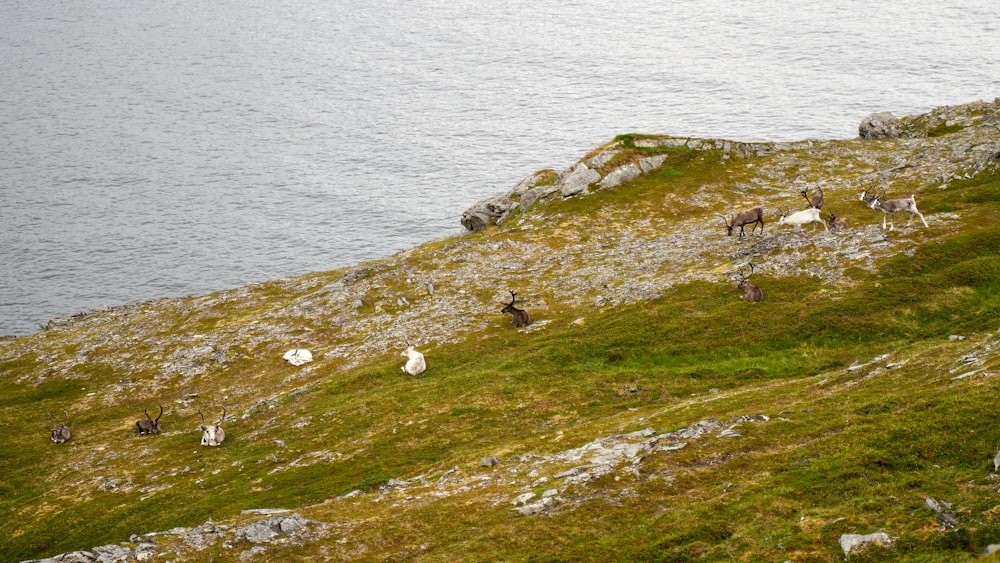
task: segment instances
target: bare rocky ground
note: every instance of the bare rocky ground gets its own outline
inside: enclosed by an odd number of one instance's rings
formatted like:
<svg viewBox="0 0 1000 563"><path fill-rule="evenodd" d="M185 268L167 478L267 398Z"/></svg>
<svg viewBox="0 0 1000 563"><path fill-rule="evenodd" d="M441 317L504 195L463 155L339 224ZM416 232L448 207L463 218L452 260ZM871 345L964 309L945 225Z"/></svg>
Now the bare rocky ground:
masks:
<svg viewBox="0 0 1000 563"><path fill-rule="evenodd" d="M243 417L312 384L316 364L328 369L349 369L386 353L398 353L410 339L425 347L457 342L482 329L508 321L498 312L513 288L538 322L528 330L545 330L545 318L567 309L606 308L658 297L674 285L697 280L730 284L736 267L754 262L758 278L806 275L822 279L832 296L852 283L850 269L874 270L885 257L906 252L925 236L922 224L897 217L895 231L882 230L881 215L858 202L858 192L873 183L945 186L954 179L969 177L1000 158L1000 101L937 109L921 118L933 125L961 126L961 130L941 137L914 136L880 140L818 141L782 144L684 140L694 147L727 150L727 168L747 180L728 193L709 183L690 194L664 194L663 205L696 210L671 223L627 205L603 207L593 215L579 216L550 212L550 203L564 197L560 184L532 195L529 209L501 218L501 227L439 241L342 271L296 277L191 298L167 299L91 311L51 321L39 334L0 340L0 361L34 354L48 368L25 377L36 383L49 378L77 377L73 368L97 359L122 375L118 385L90 393L80 409L116 403L139 384L148 393L181 387L190 379L248 358L279 357L290 347L310 348L316 359L263 395L257 386L235 381L224 391ZM633 472L648 454L666 455L698 439L732 439L762 423L780 423L771 416L750 412L740 419L692 421L689 427L664 433L653 430L601 437L553 455L482 461L492 473L469 475L456 469L437 476L399 477L375 493L339 498L337 502L414 502L481 489L496 502L528 515L574 502L564 487L611 473ZM138 535L120 552L52 561L146 560L168 548L180 553L218 542L253 542L246 531L251 525L278 531L266 541L303 541L345 531L329 524L278 516L247 525L206 523L204 528ZM776 225L777 207L803 208L800 190L824 189L828 208L840 209L851 227L839 232ZM766 233L727 238L719 213L756 206L765 207ZM951 213L924 214L931 230L960 227L962 217ZM616 170L603 170L603 179L568 197L591 197ZM94 486L129 488L128 480L111 480ZM611 143L596 153L606 162L617 149ZM588 157L566 169L563 179L593 158ZM246 548L245 559L261 556L264 549ZM296 463L319 463L324 451ZM540 496L530 490L548 486ZM199 321L212 328L198 331ZM524 194L504 194L512 200Z"/></svg>

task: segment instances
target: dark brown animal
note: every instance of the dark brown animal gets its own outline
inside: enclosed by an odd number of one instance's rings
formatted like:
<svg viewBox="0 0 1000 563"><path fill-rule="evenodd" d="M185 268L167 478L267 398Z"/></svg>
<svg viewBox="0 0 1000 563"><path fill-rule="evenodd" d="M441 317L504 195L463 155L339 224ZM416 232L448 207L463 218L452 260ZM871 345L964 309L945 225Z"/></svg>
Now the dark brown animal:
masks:
<svg viewBox="0 0 1000 563"><path fill-rule="evenodd" d="M847 223L839 214L839 212L829 211L828 213L827 222L831 231L840 231L845 230L849 227Z"/></svg>
<svg viewBox="0 0 1000 563"><path fill-rule="evenodd" d="M811 208L822 209L824 202L824 196L822 188L816 188L810 197L806 190L802 190L800 193L806 200Z"/></svg>
<svg viewBox="0 0 1000 563"><path fill-rule="evenodd" d="M740 227L740 238L744 236L744 229L746 224L752 224L751 233L752 234L757 225L760 224L761 234L763 234L764 224L761 207L755 207L755 208L738 213L732 219L728 219L724 216L721 216L725 223L727 230L727 236L731 236L735 227Z"/></svg>
<svg viewBox="0 0 1000 563"><path fill-rule="evenodd" d="M750 283L748 279L753 273L754 269L754 265L750 262L750 273L745 275L742 267L738 272L740 279L737 286L746 293L740 298L745 301L756 303L762 301L763 297L762 290L757 286Z"/></svg>
<svg viewBox="0 0 1000 563"><path fill-rule="evenodd" d="M516 299L516 293L509 290L511 297L511 302L504 307L501 311L501 313L510 313L513 326L517 328L529 326L532 322L527 312L514 306Z"/></svg>
<svg viewBox="0 0 1000 563"><path fill-rule="evenodd" d="M158 422L163 412L163 407L160 406L159 414L155 420L151 418L146 409L143 410L146 416L146 420L140 420L135 423L135 425L139 435L158 434L160 430Z"/></svg>
<svg viewBox="0 0 1000 563"><path fill-rule="evenodd" d="M68 422L68 411L64 410L65 418L64 422L60 424L56 423L52 414L48 413L49 420L54 424L50 434L51 440L55 443L59 444L64 443L71 438L71 433L69 427L67 426Z"/></svg>

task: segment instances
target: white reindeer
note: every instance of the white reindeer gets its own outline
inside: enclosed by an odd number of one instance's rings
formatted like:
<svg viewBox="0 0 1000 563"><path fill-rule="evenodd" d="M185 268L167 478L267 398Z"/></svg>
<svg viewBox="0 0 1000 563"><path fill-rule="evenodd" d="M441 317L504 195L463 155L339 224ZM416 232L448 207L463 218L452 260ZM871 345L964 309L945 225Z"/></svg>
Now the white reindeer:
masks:
<svg viewBox="0 0 1000 563"><path fill-rule="evenodd" d="M911 223L914 215L918 216L925 227L929 227L923 216L917 209L915 201L915 195L913 194L908 198L902 198L887 200L883 199L884 195L884 189L876 194L871 193L863 189L859 196L859 200L872 209L882 211L883 213L883 221L882 228L886 231L886 219L889 219L889 230L894 230L894 217L895 213L900 212L909 213L909 218L907 225Z"/></svg>
<svg viewBox="0 0 1000 563"><path fill-rule="evenodd" d="M225 432L220 423L225 420L226 410L224 406L222 415L216 424L205 424L204 416L199 408L198 412L203 423L197 427L202 431L201 445L206 446L219 446L225 439Z"/></svg>
<svg viewBox="0 0 1000 563"><path fill-rule="evenodd" d="M401 370L410 375L418 375L422 373L426 370L426 363L423 354L415 350L415 346L407 342L407 347L401 355L409 358L405 365L401 367Z"/></svg>
<svg viewBox="0 0 1000 563"><path fill-rule="evenodd" d="M816 224L822 225L825 230L829 230L825 222L821 217L821 211L817 208L810 208L793 213L789 213L788 209L782 208L778 223L779 225L784 224L794 225L796 230L803 225L812 223L814 226L813 230L816 231Z"/></svg>

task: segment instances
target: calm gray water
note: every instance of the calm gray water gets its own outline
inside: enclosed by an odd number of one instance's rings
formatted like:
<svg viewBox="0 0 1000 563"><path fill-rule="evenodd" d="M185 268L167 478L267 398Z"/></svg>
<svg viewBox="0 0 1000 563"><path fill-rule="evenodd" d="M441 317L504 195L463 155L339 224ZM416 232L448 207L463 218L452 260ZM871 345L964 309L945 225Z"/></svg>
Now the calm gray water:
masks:
<svg viewBox="0 0 1000 563"><path fill-rule="evenodd" d="M1000 97L1000 21L993 0L906 1L808 0L793 3L723 0L606 3L593 0L509 2L472 1L248 0L4 0L0 26L0 334L28 334L50 318L108 305L199 293L380 258L428 240L462 232L457 218L474 202L509 189L537 168L562 168L619 133L642 132L752 140L856 137L859 120L875 110L910 116L938 106Z"/></svg>

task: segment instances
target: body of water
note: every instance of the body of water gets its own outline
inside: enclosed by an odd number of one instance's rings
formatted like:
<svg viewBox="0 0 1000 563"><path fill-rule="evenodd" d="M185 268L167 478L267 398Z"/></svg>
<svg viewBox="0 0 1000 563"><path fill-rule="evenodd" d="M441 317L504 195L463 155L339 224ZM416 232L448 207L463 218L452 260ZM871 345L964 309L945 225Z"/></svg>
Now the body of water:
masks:
<svg viewBox="0 0 1000 563"><path fill-rule="evenodd" d="M1000 21L993 0L868 2L804 0L796 3L711 0L607 4L594 0L537 0L527 3L473 1L178 0L7 0L0 31L0 334L28 334L48 319L107 305L194 294L380 258L426 241L461 232L460 214L476 201L509 190L522 178L543 167L560 170L616 134L638 132L767 141L855 137L862 117L878 110L906 116L946 105L1000 97Z"/></svg>

